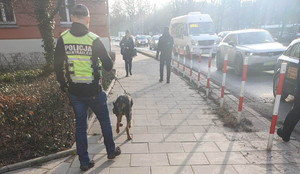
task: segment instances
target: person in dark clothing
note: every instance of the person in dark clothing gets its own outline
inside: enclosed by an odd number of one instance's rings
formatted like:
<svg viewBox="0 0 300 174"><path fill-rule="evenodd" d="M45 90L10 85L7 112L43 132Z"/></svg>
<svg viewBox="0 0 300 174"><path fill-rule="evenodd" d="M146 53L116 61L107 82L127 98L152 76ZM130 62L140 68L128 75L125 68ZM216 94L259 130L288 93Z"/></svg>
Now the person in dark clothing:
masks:
<svg viewBox="0 0 300 174"><path fill-rule="evenodd" d="M79 4L74 7L72 11L71 19L73 23L70 29L63 32L57 41L54 58L54 68L61 90L65 92L68 92L69 100L73 108L76 118L76 129L75 136L77 153L79 157L80 165L81 170L85 171L94 166L94 161L90 159L87 150L88 146L87 139L87 112L89 106L96 115L100 123L106 149L108 159L113 159L122 152L119 147L116 148L114 143L111 124L108 111L106 94L99 83L102 73L101 69L102 67L109 72L113 68L113 63L98 35L88 31L90 18L89 16L89 12L86 6Z"/></svg>
<svg viewBox="0 0 300 174"><path fill-rule="evenodd" d="M172 55L173 43L174 45L173 37L170 35L168 26L167 28L166 26L164 29L163 35L159 38L158 46L157 44L157 50L156 59L158 59L160 53L160 77L159 82L162 82L163 80L164 63L165 65L166 63L167 71L167 83L170 83L171 64Z"/></svg>
<svg viewBox="0 0 300 174"><path fill-rule="evenodd" d="M283 139L283 141L288 142L290 139L290 137L295 127L299 121L300 119L300 81L300 62L298 63L297 72L297 77L296 92L294 98L294 104L292 109L290 110L285 119L284 122L283 126L277 130L277 135Z"/></svg>
<svg viewBox="0 0 300 174"><path fill-rule="evenodd" d="M120 42L121 54L123 55L123 59L125 62L126 77L128 77L128 74L132 75L132 61L134 46L133 38L130 35L129 31L127 30L125 35Z"/></svg>

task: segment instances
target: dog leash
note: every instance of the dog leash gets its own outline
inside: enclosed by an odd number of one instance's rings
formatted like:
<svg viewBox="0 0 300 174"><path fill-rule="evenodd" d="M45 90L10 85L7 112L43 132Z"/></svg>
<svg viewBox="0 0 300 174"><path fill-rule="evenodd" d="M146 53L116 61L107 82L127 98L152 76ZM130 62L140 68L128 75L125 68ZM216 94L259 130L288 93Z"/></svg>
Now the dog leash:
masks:
<svg viewBox="0 0 300 174"><path fill-rule="evenodd" d="M123 89L125 94L130 95L130 93L128 93L122 85L117 77L115 77L116 81L120 84L121 88Z"/></svg>

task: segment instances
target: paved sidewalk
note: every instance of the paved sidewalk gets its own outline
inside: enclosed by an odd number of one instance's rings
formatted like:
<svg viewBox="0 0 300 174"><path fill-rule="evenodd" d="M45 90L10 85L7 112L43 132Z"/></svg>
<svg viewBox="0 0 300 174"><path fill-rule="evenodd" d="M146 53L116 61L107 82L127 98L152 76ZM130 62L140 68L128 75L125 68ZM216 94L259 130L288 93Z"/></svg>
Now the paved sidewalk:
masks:
<svg viewBox="0 0 300 174"><path fill-rule="evenodd" d="M96 163L95 167L84 173L123 174L218 174L254 174L271 173L294 174L300 172L300 143L293 141L289 143L284 143L275 136L272 152L266 152L268 131L246 133L240 132L224 127L222 121L215 112L216 106L211 102L206 100L203 94L199 93L190 87L182 78L171 73L171 83L167 85L166 80L159 84L159 65L158 61L140 54L134 58L132 71L133 75L129 77L125 77L124 63L118 49L116 49L117 57L115 67L120 81L124 87L132 96L134 101L133 110L133 124L130 132L133 138L131 141L127 141L125 127L121 127L121 132L117 135L115 130L116 118L112 111L112 102L124 92L120 85L116 82L109 96L109 106L115 140L116 144L121 147L122 154L113 160L107 160L104 147L99 124L96 119L89 133L89 150L90 156ZM72 156L49 162L40 166L18 170L10 173L71 173L81 173L77 156ZM122 123L126 123L124 118Z"/></svg>

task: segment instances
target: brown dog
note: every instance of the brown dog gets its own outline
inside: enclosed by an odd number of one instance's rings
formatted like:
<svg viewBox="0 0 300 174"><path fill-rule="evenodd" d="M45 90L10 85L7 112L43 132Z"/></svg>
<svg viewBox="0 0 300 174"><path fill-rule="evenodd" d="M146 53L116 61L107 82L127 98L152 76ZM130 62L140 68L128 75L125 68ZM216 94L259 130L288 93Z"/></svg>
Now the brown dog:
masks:
<svg viewBox="0 0 300 174"><path fill-rule="evenodd" d="M124 115L126 116L127 124L126 129L127 135L127 139L130 140L131 140L131 137L129 133L129 128L131 128L132 112L133 101L131 97L128 95L120 95L114 103L113 101L114 109L113 107L113 112L117 117L116 132L118 133L120 132L119 127L120 127L124 124L121 123L122 119L123 114Z"/></svg>

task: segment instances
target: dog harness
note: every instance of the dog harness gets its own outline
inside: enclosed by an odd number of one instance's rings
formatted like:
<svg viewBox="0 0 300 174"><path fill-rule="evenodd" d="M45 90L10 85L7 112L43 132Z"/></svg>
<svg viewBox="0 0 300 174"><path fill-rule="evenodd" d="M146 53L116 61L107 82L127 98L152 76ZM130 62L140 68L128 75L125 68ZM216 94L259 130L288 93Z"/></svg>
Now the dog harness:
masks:
<svg viewBox="0 0 300 174"><path fill-rule="evenodd" d="M67 70L69 75L68 80L69 80L74 83L81 83L88 84L92 83L95 78L95 75L94 70L97 69L101 78L102 74L101 68L103 64L98 59L94 66L93 64L92 57L92 47L93 41L97 39L99 36L89 31L86 35L78 37L71 34L69 30L67 30L61 34L64 44L64 46L67 58L66 62L67 64ZM92 67L97 67L95 68Z"/></svg>

